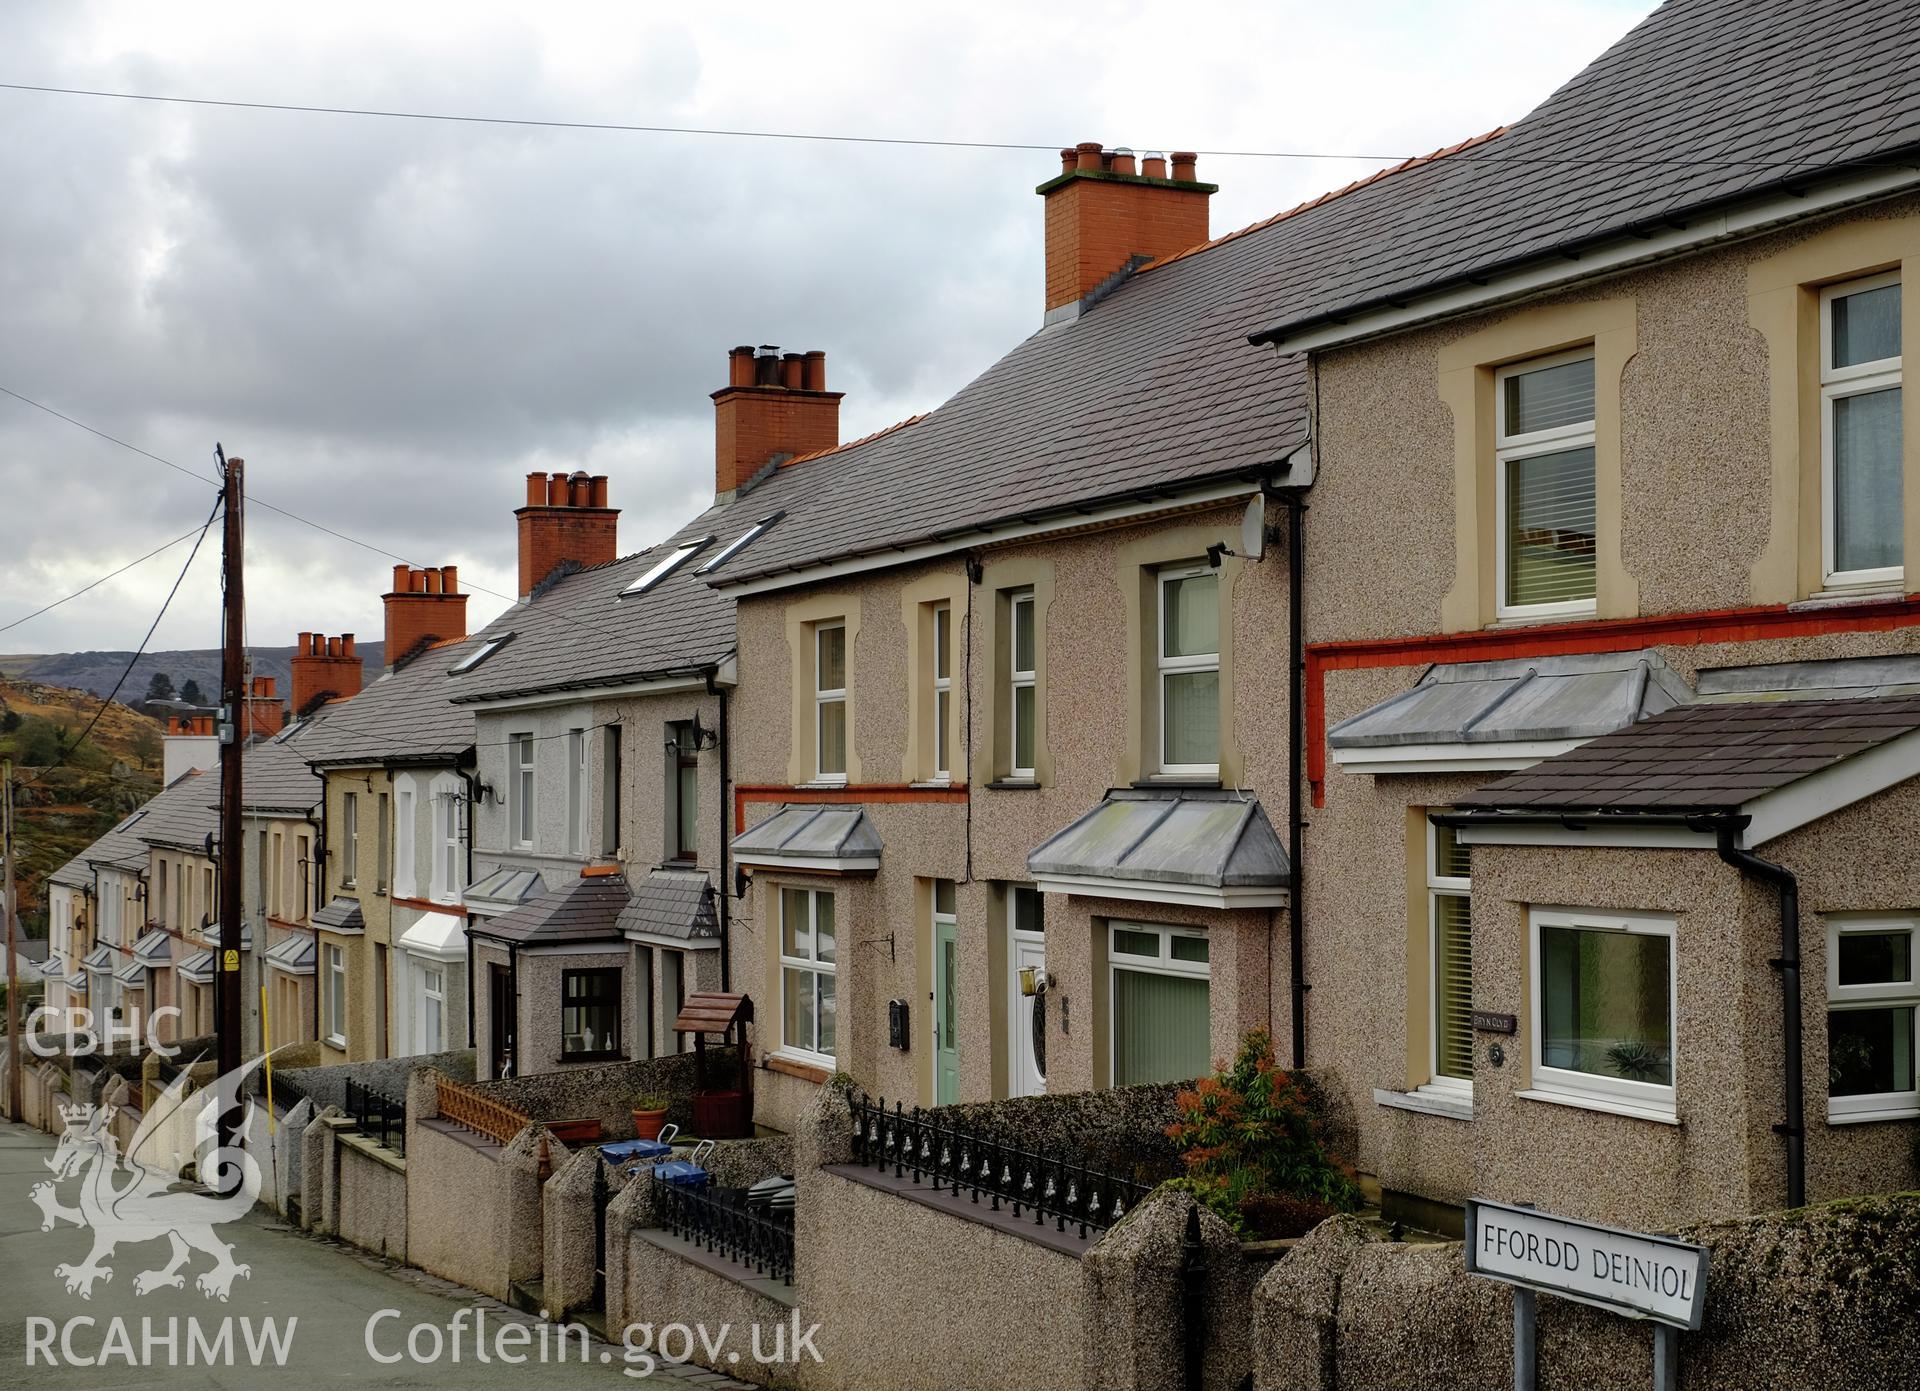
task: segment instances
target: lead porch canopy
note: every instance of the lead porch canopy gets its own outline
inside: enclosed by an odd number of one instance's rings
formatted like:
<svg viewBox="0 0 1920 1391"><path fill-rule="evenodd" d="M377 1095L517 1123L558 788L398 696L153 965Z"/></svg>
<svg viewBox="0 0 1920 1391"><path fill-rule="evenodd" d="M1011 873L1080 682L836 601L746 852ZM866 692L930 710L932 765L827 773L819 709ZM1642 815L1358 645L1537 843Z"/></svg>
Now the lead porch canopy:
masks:
<svg viewBox="0 0 1920 1391"><path fill-rule="evenodd" d="M1283 907L1288 903L1292 874L1288 858L1258 800L1235 791L1115 789L1095 807L1036 848L1028 857L1028 870L1041 891L1224 909Z"/></svg>

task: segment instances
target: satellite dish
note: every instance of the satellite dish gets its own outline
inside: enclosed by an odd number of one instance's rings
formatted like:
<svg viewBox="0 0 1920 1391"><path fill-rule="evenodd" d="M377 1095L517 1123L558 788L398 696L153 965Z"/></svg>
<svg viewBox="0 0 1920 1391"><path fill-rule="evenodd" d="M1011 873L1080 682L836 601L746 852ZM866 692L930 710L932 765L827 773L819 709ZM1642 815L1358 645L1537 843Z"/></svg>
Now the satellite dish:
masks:
<svg viewBox="0 0 1920 1391"><path fill-rule="evenodd" d="M1263 557L1266 527L1265 522L1265 497L1257 494L1249 502L1242 522L1239 554L1250 561L1259 562Z"/></svg>

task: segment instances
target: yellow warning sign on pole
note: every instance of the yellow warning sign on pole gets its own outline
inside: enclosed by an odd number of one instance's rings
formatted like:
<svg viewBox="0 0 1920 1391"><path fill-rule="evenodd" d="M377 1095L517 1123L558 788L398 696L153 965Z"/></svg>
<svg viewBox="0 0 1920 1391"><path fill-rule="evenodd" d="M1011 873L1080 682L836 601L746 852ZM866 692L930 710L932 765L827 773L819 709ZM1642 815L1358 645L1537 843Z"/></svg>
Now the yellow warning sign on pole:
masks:
<svg viewBox="0 0 1920 1391"><path fill-rule="evenodd" d="M230 972L237 972L240 968L240 954L238 950L224 950L222 970Z"/></svg>

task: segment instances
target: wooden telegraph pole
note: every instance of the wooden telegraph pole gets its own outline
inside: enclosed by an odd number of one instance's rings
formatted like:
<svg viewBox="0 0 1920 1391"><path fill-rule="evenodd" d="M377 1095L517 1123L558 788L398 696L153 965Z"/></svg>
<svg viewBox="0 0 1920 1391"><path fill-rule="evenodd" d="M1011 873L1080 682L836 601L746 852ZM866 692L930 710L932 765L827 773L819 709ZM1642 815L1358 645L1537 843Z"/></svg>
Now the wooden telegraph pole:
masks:
<svg viewBox="0 0 1920 1391"><path fill-rule="evenodd" d="M243 541L244 460L227 458L216 444L224 478L222 695L223 721L220 733L220 821L218 835L219 878L218 893L219 929L217 1057L221 1074L231 1074L242 1064L243 1010L240 966L242 947L242 757L250 722L245 689ZM240 1113L234 1109L219 1116L219 1134L223 1147L232 1144Z"/></svg>
<svg viewBox="0 0 1920 1391"><path fill-rule="evenodd" d="M13 764L8 760L0 764L0 830L5 834L0 840L0 854L4 855L4 886L5 940L7 960L7 1009L9 1116L18 1123L23 1117L23 1041L19 1003L17 911L16 904L15 865L17 848L14 824Z"/></svg>

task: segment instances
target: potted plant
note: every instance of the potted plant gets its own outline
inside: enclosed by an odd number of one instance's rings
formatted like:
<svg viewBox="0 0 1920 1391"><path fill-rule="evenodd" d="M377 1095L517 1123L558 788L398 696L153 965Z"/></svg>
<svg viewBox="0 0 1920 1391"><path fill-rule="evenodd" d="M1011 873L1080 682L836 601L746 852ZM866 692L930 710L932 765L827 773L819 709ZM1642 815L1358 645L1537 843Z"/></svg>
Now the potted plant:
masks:
<svg viewBox="0 0 1920 1391"><path fill-rule="evenodd" d="M635 1138L653 1140L658 1138L663 1127L670 1103L666 1096L658 1094L647 1094L636 1099L633 1105L632 1114L635 1127Z"/></svg>

